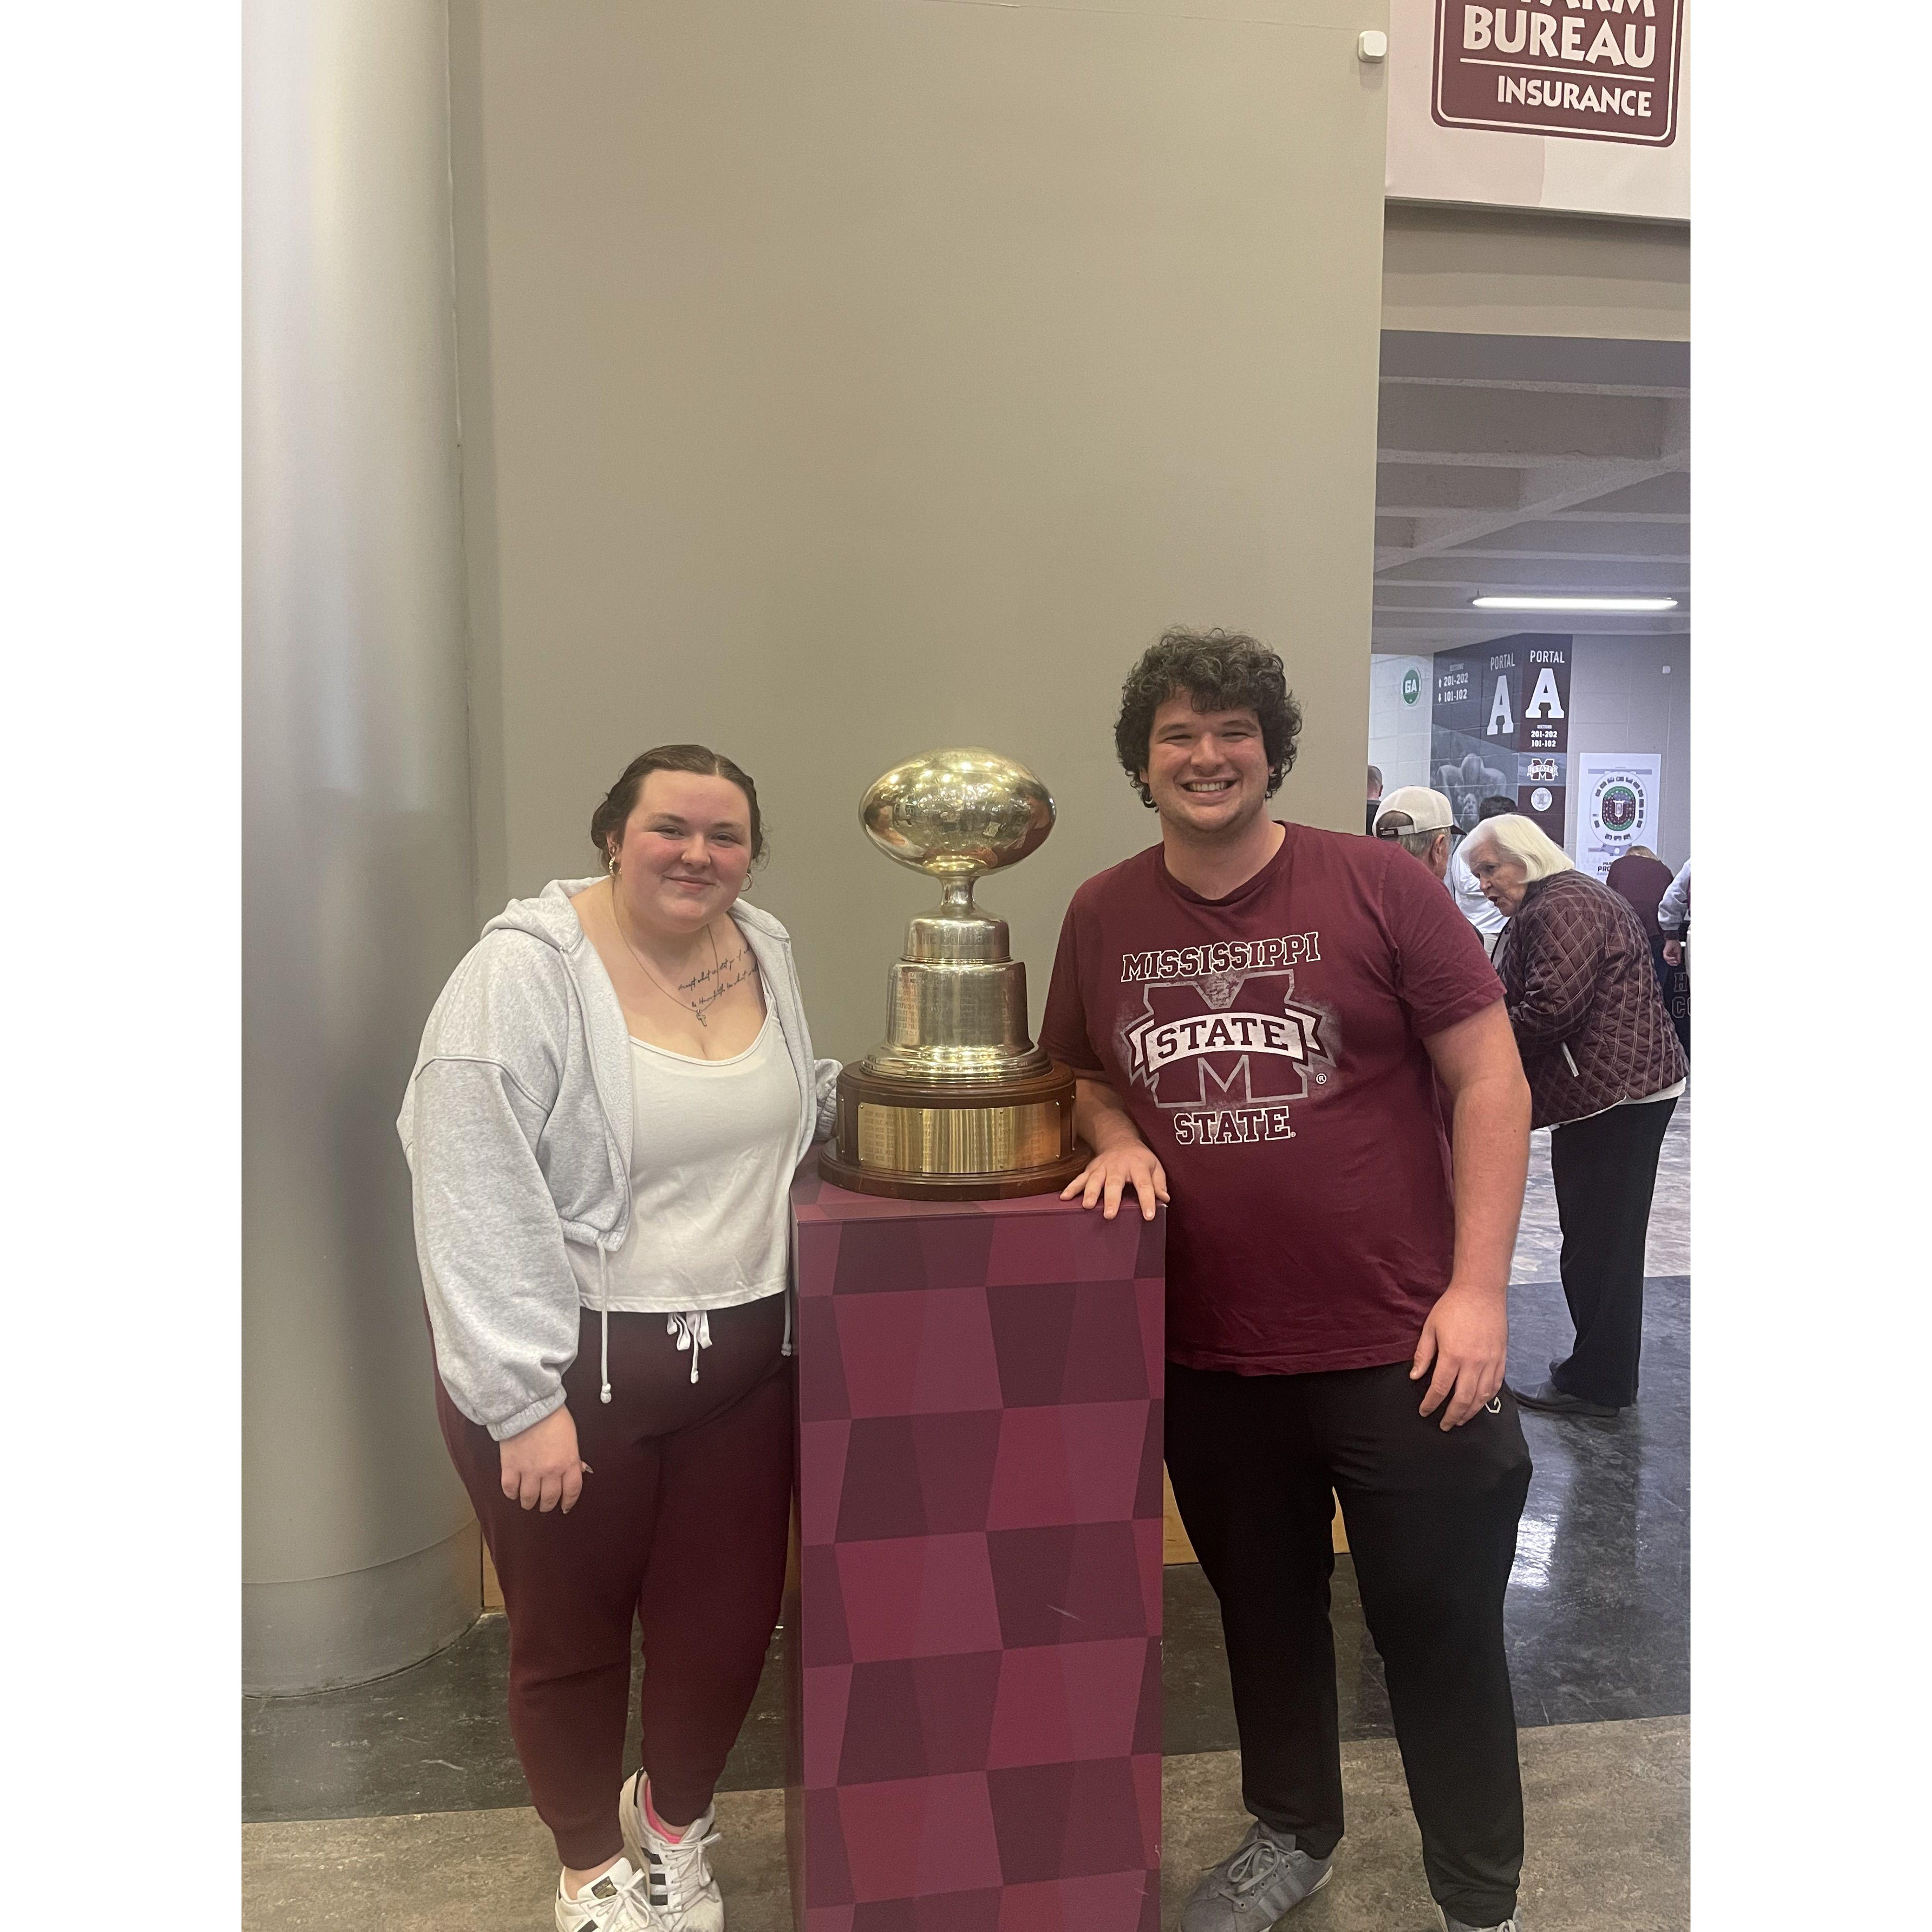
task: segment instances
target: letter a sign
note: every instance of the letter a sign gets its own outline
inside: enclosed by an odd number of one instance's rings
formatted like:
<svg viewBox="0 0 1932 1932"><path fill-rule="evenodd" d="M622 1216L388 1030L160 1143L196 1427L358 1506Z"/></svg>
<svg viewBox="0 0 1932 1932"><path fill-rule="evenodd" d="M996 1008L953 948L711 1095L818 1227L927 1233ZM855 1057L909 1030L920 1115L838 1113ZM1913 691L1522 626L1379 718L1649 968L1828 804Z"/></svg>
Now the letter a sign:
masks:
<svg viewBox="0 0 1932 1932"><path fill-rule="evenodd" d="M1566 716L1558 688L1556 669L1546 665L1538 670L1532 695L1525 709L1525 720L1538 718L1561 720Z"/></svg>
<svg viewBox="0 0 1932 1932"><path fill-rule="evenodd" d="M1476 0L1437 0L1432 106L1438 125L1663 147L1676 137L1683 0L1504 0L1504 4L1476 4Z"/></svg>

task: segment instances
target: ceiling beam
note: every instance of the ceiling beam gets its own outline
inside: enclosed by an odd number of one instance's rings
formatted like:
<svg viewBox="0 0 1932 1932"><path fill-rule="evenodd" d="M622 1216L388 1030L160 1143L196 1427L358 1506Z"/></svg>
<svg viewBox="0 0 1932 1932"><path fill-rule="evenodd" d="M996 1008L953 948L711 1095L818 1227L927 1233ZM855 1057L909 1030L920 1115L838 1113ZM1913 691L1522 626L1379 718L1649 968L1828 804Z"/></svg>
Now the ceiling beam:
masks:
<svg viewBox="0 0 1932 1932"><path fill-rule="evenodd" d="M1683 562L1652 560L1558 561L1479 559L1468 562L1437 558L1424 560L1378 576L1377 608L1382 608L1381 593L1424 586L1471 595L1688 596L1690 572Z"/></svg>
<svg viewBox="0 0 1932 1932"><path fill-rule="evenodd" d="M1655 462L1669 448L1672 416L1685 408L1684 402L1663 398L1500 391L1492 387L1384 385L1381 393L1378 444L1379 461L1520 468L1554 461Z"/></svg>
<svg viewBox="0 0 1932 1932"><path fill-rule="evenodd" d="M1520 524L1456 547L1448 556L1582 558L1668 558L1688 560L1690 554L1687 525L1682 523L1576 523L1559 518Z"/></svg>
<svg viewBox="0 0 1932 1932"><path fill-rule="evenodd" d="M1591 503L1688 466L1689 410L1688 402L1643 404L1643 407L1664 412L1660 452L1654 458L1610 460L1574 459L1543 463L1523 470L1517 478L1520 501L1517 508L1449 511L1418 518L1415 543L1402 550L1377 550L1377 574L1424 556L1438 554L1521 524L1547 518L1558 511Z"/></svg>
<svg viewBox="0 0 1932 1932"><path fill-rule="evenodd" d="M1412 462L1378 466L1376 507L1379 514L1416 515L1444 511L1502 510L1518 513L1522 502L1519 477L1510 470L1458 465L1435 467Z"/></svg>

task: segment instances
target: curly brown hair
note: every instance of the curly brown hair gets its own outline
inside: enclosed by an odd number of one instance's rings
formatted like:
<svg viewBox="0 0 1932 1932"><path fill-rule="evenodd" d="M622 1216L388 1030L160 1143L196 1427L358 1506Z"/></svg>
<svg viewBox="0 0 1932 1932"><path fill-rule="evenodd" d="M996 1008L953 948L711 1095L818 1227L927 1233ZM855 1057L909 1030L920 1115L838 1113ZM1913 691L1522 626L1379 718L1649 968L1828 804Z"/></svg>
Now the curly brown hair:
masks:
<svg viewBox="0 0 1932 1932"><path fill-rule="evenodd" d="M1172 628L1146 651L1124 683L1114 736L1117 754L1145 806L1155 803L1141 776L1148 764L1153 722L1160 706L1176 694L1186 694L1199 712L1250 709L1259 722L1269 766L1267 796L1272 796L1294 764L1304 714L1288 686L1281 658L1252 637L1217 628L1202 632Z"/></svg>
<svg viewBox="0 0 1932 1932"><path fill-rule="evenodd" d="M590 836L602 860L610 862L614 840L620 842L646 778L653 771L676 771L724 778L740 788L748 805L751 854L754 863L764 857L766 845L761 813L754 784L748 774L729 758L699 744L658 746L634 758L596 809L590 824Z"/></svg>

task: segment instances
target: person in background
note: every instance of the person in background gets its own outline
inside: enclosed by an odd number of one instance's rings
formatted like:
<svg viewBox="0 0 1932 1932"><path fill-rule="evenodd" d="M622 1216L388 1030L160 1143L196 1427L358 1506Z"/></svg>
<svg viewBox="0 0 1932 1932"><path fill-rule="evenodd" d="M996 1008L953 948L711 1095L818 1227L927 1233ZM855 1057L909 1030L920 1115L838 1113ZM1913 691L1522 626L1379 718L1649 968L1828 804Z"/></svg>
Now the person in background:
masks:
<svg viewBox="0 0 1932 1932"><path fill-rule="evenodd" d="M563 1864L554 1906L558 1932L723 1932L724 1906L708 1863L715 1786L752 1700L781 1605L793 1479L788 1188L799 1160L831 1123L837 1063L814 1059L789 938L779 922L739 897L764 841L755 788L736 764L700 746L671 745L633 760L590 820L602 872L508 904L456 968L430 1014L397 1125L412 1174L416 1236L434 1345L438 1418L500 1579L508 1625L511 1728L533 1799ZM622 1778L634 1622L643 1625L642 1771Z"/></svg>
<svg viewBox="0 0 1932 1932"><path fill-rule="evenodd" d="M1458 908L1477 932L1492 959L1507 924L1506 916L1483 894L1460 848L1451 854L1446 882ZM1515 811L1515 801L1500 794L1485 796L1479 802L1478 823Z"/></svg>
<svg viewBox="0 0 1932 1932"><path fill-rule="evenodd" d="M1660 970L1665 975L1665 1002L1686 1054L1690 1048L1690 991L1688 949L1690 891L1690 864L1688 860L1661 897L1658 910Z"/></svg>
<svg viewBox="0 0 1932 1932"><path fill-rule="evenodd" d="M1688 859L1663 894L1658 908L1658 919L1665 962L1673 966L1685 964L1685 947L1690 912L1691 864Z"/></svg>
<svg viewBox="0 0 1932 1932"><path fill-rule="evenodd" d="M1420 786L1403 786L1384 797L1374 816L1371 829L1378 838L1395 840L1424 865L1438 881L1444 880L1450 862L1451 846L1456 830L1448 799L1439 792Z"/></svg>
<svg viewBox="0 0 1932 1932"><path fill-rule="evenodd" d="M1608 867L1604 880L1630 904L1649 937L1660 947L1663 942L1658 922L1658 904L1672 881L1672 871L1648 846L1634 844Z"/></svg>
<svg viewBox="0 0 1932 1932"><path fill-rule="evenodd" d="M1040 1034L1043 1048L1076 1074L1078 1128L1094 1157L1066 1192L1111 1218L1136 1196L1148 1220L1168 1196L1165 1453L1180 1516L1221 1609L1252 1828L1194 1887L1180 1932L1262 1932L1329 1880L1344 1822L1334 1645L1329 1616L1333 1510L1340 1492L1366 1620L1382 1657L1429 1886L1450 1932L1514 1928L1524 1840L1520 1777L1502 1610L1531 1466L1514 1400L1504 1390L1508 1276L1528 1158L1528 1098L1495 973L1442 889L1394 844L1275 820L1265 807L1293 762L1302 718L1277 656L1252 637L1170 632L1143 656L1123 687L1114 743L1126 775L1160 826L1156 843L1081 885L1066 913ZM1454 1162L1437 1096L1450 1094Z"/></svg>
<svg viewBox="0 0 1932 1932"><path fill-rule="evenodd" d="M1384 786L1383 776L1378 766L1370 764L1366 771L1366 811L1365 830L1372 835L1378 806L1382 797Z"/></svg>
<svg viewBox="0 0 1932 1932"><path fill-rule="evenodd" d="M1667 988L1670 970L1664 956L1664 941L1658 922L1658 904L1672 880L1670 869L1648 846L1634 844L1608 867L1604 881L1630 904L1642 925L1652 947L1653 962L1660 988Z"/></svg>
<svg viewBox="0 0 1932 1932"><path fill-rule="evenodd" d="M1529 817L1507 814L1481 823L1465 843L1468 863L1484 891L1510 920L1496 964L1534 1100L1534 1125L1551 1126L1551 1168L1562 1237L1559 1268L1576 1336L1570 1355L1550 1365L1549 1379L1517 1398L1525 1407L1561 1415L1610 1418L1636 1400L1641 1339L1646 1237L1662 1141L1688 1067L1664 1005L1642 928L1629 904L1606 884L1576 870L1568 857Z"/></svg>

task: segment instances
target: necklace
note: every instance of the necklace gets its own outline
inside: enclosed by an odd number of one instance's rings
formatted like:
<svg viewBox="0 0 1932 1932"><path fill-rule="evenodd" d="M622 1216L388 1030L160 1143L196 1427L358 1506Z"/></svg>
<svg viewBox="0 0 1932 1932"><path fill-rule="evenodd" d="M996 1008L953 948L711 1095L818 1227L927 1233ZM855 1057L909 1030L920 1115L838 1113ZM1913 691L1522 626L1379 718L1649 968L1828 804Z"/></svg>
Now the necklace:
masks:
<svg viewBox="0 0 1932 1932"><path fill-rule="evenodd" d="M708 1028L708 1016L702 1006L680 998L659 982L630 941L624 928L616 896L616 881L614 876L610 881L613 920L628 952L653 986L665 996L692 1014L700 1026ZM708 924L705 930L712 952L714 974L718 969L718 957L715 940Z"/></svg>

